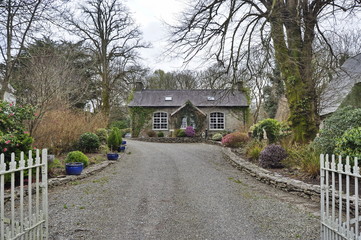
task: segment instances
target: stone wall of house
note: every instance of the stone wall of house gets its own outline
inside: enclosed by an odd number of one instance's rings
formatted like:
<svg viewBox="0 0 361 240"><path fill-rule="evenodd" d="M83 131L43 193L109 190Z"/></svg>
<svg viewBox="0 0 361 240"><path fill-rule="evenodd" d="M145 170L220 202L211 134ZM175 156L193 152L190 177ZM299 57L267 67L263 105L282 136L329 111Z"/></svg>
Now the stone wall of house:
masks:
<svg viewBox="0 0 361 240"><path fill-rule="evenodd" d="M203 112L207 114L207 124L209 124L209 119L210 113L215 112L220 112L224 113L225 117L225 129L223 130L209 130L209 134L211 135L218 132L222 132L226 131L233 132L242 129L243 126L244 128L244 113L242 109L240 108L231 108L214 107L210 108L200 108ZM209 126L206 127L209 129Z"/></svg>
<svg viewBox="0 0 361 240"><path fill-rule="evenodd" d="M209 119L210 113L215 112L221 112L225 114L225 130L218 130L208 131L209 135L211 135L218 132L222 132L227 131L231 132L242 129L244 126L244 111L240 108L233 108L215 107L210 108L200 108L200 110L204 112L207 116L206 124L205 128L209 129ZM164 108L154 109L154 112L164 112L168 113L168 124L169 122L168 130L154 130L157 132L163 132L165 137L171 137L174 130L175 132L176 127L172 125L171 121L169 120L172 113L176 111L179 108L170 107L168 108ZM146 127L140 132L139 137L147 137L146 131L152 129L153 117L144 125Z"/></svg>

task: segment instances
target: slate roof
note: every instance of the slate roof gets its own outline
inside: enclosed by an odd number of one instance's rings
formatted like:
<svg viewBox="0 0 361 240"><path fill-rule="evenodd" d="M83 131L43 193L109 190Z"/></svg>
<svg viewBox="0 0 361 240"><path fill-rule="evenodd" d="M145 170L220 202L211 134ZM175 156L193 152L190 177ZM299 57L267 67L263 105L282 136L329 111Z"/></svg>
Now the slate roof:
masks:
<svg viewBox="0 0 361 240"><path fill-rule="evenodd" d="M192 102L196 107L215 107L213 106L222 107L248 107L247 99L243 93L239 91L217 90L143 90L134 92L134 99L130 102L128 106L131 107L141 106L142 107L180 107L184 105L188 100ZM166 97L171 97L172 100L165 101ZM213 96L214 100L208 100L213 98Z"/></svg>
<svg viewBox="0 0 361 240"><path fill-rule="evenodd" d="M361 53L355 56L346 60L338 72L338 76L333 80L329 83L324 92L321 96L320 107L320 114L321 116L329 114L335 112L342 102L346 96L350 93L353 86L357 83L361 82Z"/></svg>

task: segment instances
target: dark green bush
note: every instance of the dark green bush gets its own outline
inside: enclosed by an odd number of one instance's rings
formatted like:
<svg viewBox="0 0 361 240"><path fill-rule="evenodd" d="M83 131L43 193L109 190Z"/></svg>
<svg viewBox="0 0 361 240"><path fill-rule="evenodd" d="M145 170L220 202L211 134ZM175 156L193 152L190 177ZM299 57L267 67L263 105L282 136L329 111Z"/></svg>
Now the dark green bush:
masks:
<svg viewBox="0 0 361 240"><path fill-rule="evenodd" d="M361 126L361 109L359 108L355 109L351 107L347 107L338 110L335 112L328 118L324 121L324 125L323 129L321 129L318 137L316 137L313 143L314 147L324 154L333 154L336 146L337 139L341 137L346 130Z"/></svg>
<svg viewBox="0 0 361 240"><path fill-rule="evenodd" d="M120 145L122 141L121 134L120 130L116 127L113 127L110 132L109 134L108 141L108 147L113 151L117 150Z"/></svg>
<svg viewBox="0 0 361 240"><path fill-rule="evenodd" d="M66 158L65 161L67 163L80 162L84 164L84 167L87 167L89 164L89 160L87 156L83 153L80 151L73 151L68 153Z"/></svg>
<svg viewBox="0 0 361 240"><path fill-rule="evenodd" d="M341 138L338 138L336 142L335 154L340 155L344 157L349 156L354 158L355 157L361 159L361 127L356 128L350 129L345 131Z"/></svg>
<svg viewBox="0 0 361 240"><path fill-rule="evenodd" d="M90 132L86 132L80 136L79 143L79 145L80 149L87 153L94 152L96 152L100 145L99 137L95 134Z"/></svg>
<svg viewBox="0 0 361 240"><path fill-rule="evenodd" d="M96 135L98 136L99 140L102 143L100 144L105 144L107 141L108 137L108 133L107 129L103 128L100 128L96 130Z"/></svg>
<svg viewBox="0 0 361 240"><path fill-rule="evenodd" d="M279 140L279 138L281 134L281 123L274 119L264 119L253 126L252 136L257 139L261 141L264 137L264 135L263 128L266 132L267 138L269 141L269 143L274 143Z"/></svg>
<svg viewBox="0 0 361 240"><path fill-rule="evenodd" d="M283 160L287 157L287 152L279 145L272 144L267 146L261 151L259 158L259 163L261 167L268 168L280 168L284 165L280 162Z"/></svg>
<svg viewBox="0 0 361 240"><path fill-rule="evenodd" d="M158 134L158 137L164 137L164 133L162 132L158 132L157 136Z"/></svg>
<svg viewBox="0 0 361 240"><path fill-rule="evenodd" d="M186 134L184 129L177 129L176 132L176 137L186 137Z"/></svg>

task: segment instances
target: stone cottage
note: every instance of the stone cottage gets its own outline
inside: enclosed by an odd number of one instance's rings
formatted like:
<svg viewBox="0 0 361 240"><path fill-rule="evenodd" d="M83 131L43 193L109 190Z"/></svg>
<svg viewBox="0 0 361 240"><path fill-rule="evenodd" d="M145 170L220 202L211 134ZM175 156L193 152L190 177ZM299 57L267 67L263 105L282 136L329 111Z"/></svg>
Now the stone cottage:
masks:
<svg viewBox="0 0 361 240"><path fill-rule="evenodd" d="M246 123L248 111L248 102L245 94L240 90L236 90L232 91L228 90L145 90L142 83L138 82L134 94L133 99L128 106L130 110L132 118L132 137L145 136L148 130L152 130L158 132L163 132L165 136L173 136L176 129L184 129L188 126L192 126L198 135L200 135L206 132L211 135L217 132L232 132L236 130L240 130Z"/></svg>

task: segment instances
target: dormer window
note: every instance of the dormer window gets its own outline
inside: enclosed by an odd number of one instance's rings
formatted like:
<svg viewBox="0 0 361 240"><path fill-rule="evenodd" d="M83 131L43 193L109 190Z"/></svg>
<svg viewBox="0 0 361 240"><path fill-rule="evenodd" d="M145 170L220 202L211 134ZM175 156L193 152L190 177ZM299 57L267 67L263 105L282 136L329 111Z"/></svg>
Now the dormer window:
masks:
<svg viewBox="0 0 361 240"><path fill-rule="evenodd" d="M165 101L172 101L172 97L171 96L167 96L166 98L165 96Z"/></svg>
<svg viewBox="0 0 361 240"><path fill-rule="evenodd" d="M215 97L213 96L208 96L207 100L208 98L208 101L215 101Z"/></svg>

